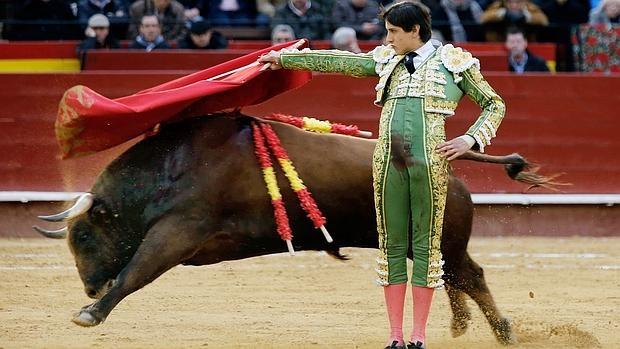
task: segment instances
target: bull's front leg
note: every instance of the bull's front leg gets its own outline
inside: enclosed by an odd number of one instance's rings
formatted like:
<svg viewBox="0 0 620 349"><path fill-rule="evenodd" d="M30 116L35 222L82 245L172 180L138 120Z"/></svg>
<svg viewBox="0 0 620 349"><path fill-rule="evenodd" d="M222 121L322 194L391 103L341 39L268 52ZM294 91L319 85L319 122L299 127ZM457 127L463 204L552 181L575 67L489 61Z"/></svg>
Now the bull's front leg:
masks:
<svg viewBox="0 0 620 349"><path fill-rule="evenodd" d="M142 243L128 264L118 275L114 284L102 298L90 305L84 307L73 317L72 321L81 326L95 326L103 322L118 303L127 296L148 284L165 272L191 256L195 253L200 244L197 229L198 223L173 215L162 219L153 226L147 233Z"/></svg>

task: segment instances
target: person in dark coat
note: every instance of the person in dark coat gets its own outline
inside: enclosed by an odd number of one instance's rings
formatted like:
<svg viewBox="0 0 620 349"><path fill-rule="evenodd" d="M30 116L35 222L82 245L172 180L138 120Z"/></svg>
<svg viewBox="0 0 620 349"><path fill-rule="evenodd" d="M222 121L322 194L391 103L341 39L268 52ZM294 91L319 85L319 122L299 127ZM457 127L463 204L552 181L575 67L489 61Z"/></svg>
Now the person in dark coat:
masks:
<svg viewBox="0 0 620 349"><path fill-rule="evenodd" d="M76 20L76 14L65 0L31 0L23 3L24 4L16 10L15 20L26 22L11 25L5 37L10 40L50 40L77 39L81 38L80 30L79 26L69 24Z"/></svg>
<svg viewBox="0 0 620 349"><path fill-rule="evenodd" d="M111 24L109 30L111 36L118 38L125 38L128 26L128 11L120 0L80 0L77 7L77 13L79 24L83 29L87 29L87 22L94 14L101 14L106 16L110 20Z"/></svg>
<svg viewBox="0 0 620 349"><path fill-rule="evenodd" d="M77 12L80 23L86 23L94 14L104 14L106 17L121 20L127 20L128 16L127 10L123 6L118 0L80 0L78 4L78 12Z"/></svg>
<svg viewBox="0 0 620 349"><path fill-rule="evenodd" d="M131 6L129 10L129 15L131 22L128 31L128 38L132 38L137 36L139 31L138 25L141 18L147 15L154 15L158 16L162 35L167 40L177 40L185 36L185 9L182 4L175 0L136 0Z"/></svg>
<svg viewBox="0 0 620 349"><path fill-rule="evenodd" d="M438 30L446 41L453 42L481 42L485 40L484 28L481 24L481 19L483 11L479 4L474 0L441 0L438 5L432 10L433 28Z"/></svg>
<svg viewBox="0 0 620 349"><path fill-rule="evenodd" d="M191 24L189 33L182 39L178 43L178 48L183 49L223 49L227 48L228 43L226 38L221 33L214 31L210 25L204 20L193 22Z"/></svg>
<svg viewBox="0 0 620 349"><path fill-rule="evenodd" d="M216 26L253 26L256 24L257 16L257 5L255 0L208 0L208 14L207 19Z"/></svg>
<svg viewBox="0 0 620 349"><path fill-rule="evenodd" d="M378 4L373 0L338 0L333 9L331 18L332 24L335 28L344 27L349 27L355 30L357 38L361 40L376 40L381 39L385 32L384 28L384 24L377 19L377 15L379 12Z"/></svg>
<svg viewBox="0 0 620 349"><path fill-rule="evenodd" d="M508 61L509 67L509 71L514 72L519 74L525 72L549 72L546 62L543 58L534 55L526 49L528 43L523 32L520 29L512 28L507 31L506 37L505 46L509 52Z"/></svg>
<svg viewBox="0 0 620 349"><path fill-rule="evenodd" d="M281 24L287 24L292 27L298 38L306 38L313 40L326 39L328 35L328 24L322 14L321 10L317 4L308 0L288 0L286 4L278 9L271 23L272 29Z"/></svg>
<svg viewBox="0 0 620 349"><path fill-rule="evenodd" d="M155 49L170 49L169 45L161 34L161 25L158 16L154 15L144 15L141 20L139 29L140 33L130 45L130 49L140 49L149 52Z"/></svg>
<svg viewBox="0 0 620 349"><path fill-rule="evenodd" d="M82 53L88 50L95 49L113 49L120 48L119 42L109 34L110 23L107 17L102 14L95 14L88 19L88 27L86 30L87 37L78 45L78 53Z"/></svg>

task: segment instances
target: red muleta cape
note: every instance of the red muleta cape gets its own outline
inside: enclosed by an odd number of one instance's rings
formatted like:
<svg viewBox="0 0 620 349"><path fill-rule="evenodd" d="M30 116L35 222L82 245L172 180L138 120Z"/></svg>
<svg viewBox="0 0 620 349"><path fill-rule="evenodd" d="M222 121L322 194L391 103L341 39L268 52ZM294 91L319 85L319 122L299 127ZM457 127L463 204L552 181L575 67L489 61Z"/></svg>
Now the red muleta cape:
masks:
<svg viewBox="0 0 620 349"><path fill-rule="evenodd" d="M288 90L300 87L311 79L311 73L303 71L262 69L262 64L247 68L213 81L206 80L256 62L259 56L273 50L278 50L291 46L295 42L290 42L269 47L218 65L128 96L110 100L85 86L74 86L65 92L60 102L55 125L56 137L64 159L89 154L113 147L151 130L160 122L187 117L198 116L238 107L257 104Z"/></svg>

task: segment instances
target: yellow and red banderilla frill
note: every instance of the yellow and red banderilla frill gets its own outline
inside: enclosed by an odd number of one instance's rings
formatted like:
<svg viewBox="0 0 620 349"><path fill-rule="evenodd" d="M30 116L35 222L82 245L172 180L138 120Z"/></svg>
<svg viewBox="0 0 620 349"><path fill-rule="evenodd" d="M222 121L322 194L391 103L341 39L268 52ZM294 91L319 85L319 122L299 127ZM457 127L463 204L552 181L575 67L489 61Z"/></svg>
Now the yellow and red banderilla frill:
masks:
<svg viewBox="0 0 620 349"><path fill-rule="evenodd" d="M330 243L334 241L325 227L326 221L310 192L301 179L286 151L282 146L279 138L273 128L268 124L257 121L252 123L255 148L255 153L262 170L264 180L274 208L274 215L278 233L282 239L286 241L289 253L294 254L292 243L292 234L287 214L277 182L271 159L271 155L275 156L289 182L291 187L298 197L302 208L313 223L314 227L321 230L325 238ZM272 114L265 118L290 124L302 129L319 133L335 133L367 137L373 136L370 132L360 130L355 126L348 126L307 117L302 118L281 114Z"/></svg>
<svg viewBox="0 0 620 349"><path fill-rule="evenodd" d="M264 117L265 119L283 122L297 127L301 129L318 133L334 133L369 138L373 136L371 132L359 130L358 126L352 125L346 125L338 123L333 123L329 121L316 119L311 117L299 117L278 113L273 113Z"/></svg>
<svg viewBox="0 0 620 349"><path fill-rule="evenodd" d="M265 143L265 140L260 127L256 122L252 124L255 154L260 165L274 211L274 216L278 233L282 239L286 242L289 251L292 255L294 252L292 245L292 232L289 223L288 217L283 203L282 198L277 182L269 151Z"/></svg>

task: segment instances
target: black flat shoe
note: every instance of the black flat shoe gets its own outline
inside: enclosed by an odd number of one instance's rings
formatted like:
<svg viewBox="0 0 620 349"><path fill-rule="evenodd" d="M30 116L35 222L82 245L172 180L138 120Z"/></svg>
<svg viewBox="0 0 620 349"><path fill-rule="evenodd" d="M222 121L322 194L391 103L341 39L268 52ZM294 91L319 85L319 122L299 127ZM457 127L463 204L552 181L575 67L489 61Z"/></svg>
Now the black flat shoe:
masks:
<svg viewBox="0 0 620 349"><path fill-rule="evenodd" d="M425 349L425 347L423 343L418 341L415 344L410 342L411 343L407 344L407 349Z"/></svg>
<svg viewBox="0 0 620 349"><path fill-rule="evenodd" d="M394 341L391 343L392 344L387 346L383 349L408 349L404 346L406 345L398 345L398 341Z"/></svg>

